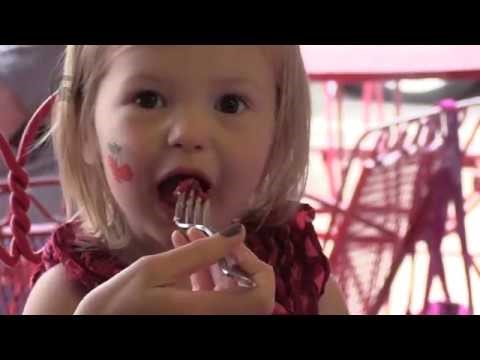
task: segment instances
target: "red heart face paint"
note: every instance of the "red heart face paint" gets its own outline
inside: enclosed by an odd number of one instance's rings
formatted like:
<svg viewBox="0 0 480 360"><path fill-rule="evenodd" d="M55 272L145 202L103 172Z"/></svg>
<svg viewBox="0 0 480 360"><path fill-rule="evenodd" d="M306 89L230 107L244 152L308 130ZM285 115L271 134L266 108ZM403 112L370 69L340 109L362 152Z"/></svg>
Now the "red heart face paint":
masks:
<svg viewBox="0 0 480 360"><path fill-rule="evenodd" d="M108 147L111 154L107 156L107 162L109 167L113 174L116 181L120 183L125 182L130 182L133 178L133 172L128 164L120 164L119 157L122 147L115 143L109 143Z"/></svg>

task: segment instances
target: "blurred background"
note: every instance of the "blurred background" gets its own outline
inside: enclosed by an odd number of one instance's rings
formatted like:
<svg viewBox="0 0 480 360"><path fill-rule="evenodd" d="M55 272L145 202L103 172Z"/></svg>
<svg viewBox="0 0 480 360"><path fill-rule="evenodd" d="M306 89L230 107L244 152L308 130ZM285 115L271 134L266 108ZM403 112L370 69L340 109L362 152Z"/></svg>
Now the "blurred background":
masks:
<svg viewBox="0 0 480 360"><path fill-rule="evenodd" d="M319 46L303 46L302 51L311 82L313 108L310 169L306 200L318 209L326 209L318 212L315 224L319 233L326 234L323 241L327 253L336 255L331 260L337 277L344 291L351 312L357 314L449 314L478 313L480 309L480 294L478 264L479 244L476 238L480 220L478 179L479 175L480 137L478 133L480 114L478 103L480 72L480 46L391 46L387 45ZM452 167L461 180L459 190L463 194L442 199L442 194L450 192L447 178L429 182L424 186L437 202L430 200L415 189L415 176L405 180L414 186L394 187L388 176L381 178L382 185L366 200L361 200L364 192L368 191L368 176L359 181L364 172L366 160L394 154L386 147L379 155L367 154L373 146L364 140L375 133L390 134L392 129L384 126L395 121L412 125L424 123L433 124L442 113L438 106L443 99L466 100L468 106L457 114L458 155L455 161L446 160L445 155L439 155L439 161ZM392 239L378 234L368 237L363 236L368 229L363 228L351 218L362 213L386 230L390 220L406 219L407 228L423 228L416 236L398 230ZM401 155L394 165L383 167L384 175L392 175L401 184L402 159ZM406 202L412 197L412 202L405 207L409 215L390 210L391 205ZM427 211L415 211L414 201L425 204L425 209L431 210L431 219L419 217ZM463 246L458 231L458 222L465 224L467 245ZM453 208L456 201L465 211L458 219ZM448 216L454 224L443 218L439 207L448 207ZM367 205L377 207L377 213L367 213ZM312 197L330 202L322 205L317 201L310 201ZM331 203L342 209L332 210ZM423 115L431 115L432 121L426 119ZM332 214L337 212L336 218L332 223ZM414 162L421 158L409 157ZM406 149L412 144L402 144Z"/></svg>
<svg viewBox="0 0 480 360"><path fill-rule="evenodd" d="M480 46L382 45L308 45L301 48L310 81L313 108L309 180L305 199L318 211L314 223L326 252L331 257L333 274L342 286L351 313L358 314L480 314L479 242L475 238L480 226L480 183L479 179L480 141L477 133L480 123L480 81ZM14 153L18 152L22 134L35 109L58 87L60 62L64 45L1 45L0 50L0 130ZM50 146L46 145L29 153L25 168L33 184L26 190L33 202L28 211L32 223L31 240L39 249L45 236L62 214L61 194L54 180L57 170ZM0 265L0 314L20 312L25 290L20 284L28 272L20 263L13 267ZM0 162L0 210L3 217L0 240L7 249L12 241L10 194L7 165ZM450 119L439 105L443 99L457 100L459 108ZM426 134L423 142L418 139L421 132ZM40 128L36 138L44 131Z"/></svg>

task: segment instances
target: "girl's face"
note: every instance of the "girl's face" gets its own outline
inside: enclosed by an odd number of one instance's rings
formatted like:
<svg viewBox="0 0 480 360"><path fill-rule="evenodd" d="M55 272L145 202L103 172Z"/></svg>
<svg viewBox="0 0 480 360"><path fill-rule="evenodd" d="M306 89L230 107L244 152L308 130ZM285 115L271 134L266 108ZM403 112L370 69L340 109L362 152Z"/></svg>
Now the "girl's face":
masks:
<svg viewBox="0 0 480 360"><path fill-rule="evenodd" d="M248 208L249 202L261 180L273 138L275 106L275 82L272 64L260 46L181 46L136 46L125 50L112 60L109 69L100 85L95 110L95 124L101 156L110 189L137 239L154 245L157 250L170 248L170 235L175 226L172 221L174 210L168 195L173 191L174 184L163 181L173 173L201 173L210 184L211 224L216 231L228 225L232 219L242 216Z"/></svg>

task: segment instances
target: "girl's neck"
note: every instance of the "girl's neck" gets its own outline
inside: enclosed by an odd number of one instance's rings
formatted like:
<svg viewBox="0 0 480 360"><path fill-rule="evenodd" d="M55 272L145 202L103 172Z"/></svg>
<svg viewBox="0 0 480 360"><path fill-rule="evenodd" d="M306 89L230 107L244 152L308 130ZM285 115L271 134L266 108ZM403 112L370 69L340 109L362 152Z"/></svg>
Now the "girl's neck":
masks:
<svg viewBox="0 0 480 360"><path fill-rule="evenodd" d="M144 256L152 255L162 253L172 249L174 247L168 244L157 242L153 240L144 240L132 239L128 244L128 245L120 249L111 250L112 254L120 260L120 262L127 266L133 263L139 259Z"/></svg>

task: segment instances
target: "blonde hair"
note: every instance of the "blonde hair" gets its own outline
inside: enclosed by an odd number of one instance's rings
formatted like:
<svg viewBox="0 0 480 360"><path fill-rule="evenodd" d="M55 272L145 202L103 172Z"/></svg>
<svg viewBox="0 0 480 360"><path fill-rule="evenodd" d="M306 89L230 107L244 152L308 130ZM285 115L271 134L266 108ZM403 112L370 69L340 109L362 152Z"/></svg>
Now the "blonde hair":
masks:
<svg viewBox="0 0 480 360"><path fill-rule="evenodd" d="M68 217L79 219L84 230L104 241L110 248L120 248L127 244L130 231L126 221L109 189L99 154L97 164L89 164L85 162L82 151L84 144L89 137L96 136L94 128L94 111L98 88L112 54L122 50L126 46L68 45L65 52L63 76L58 96L50 132L59 167L59 173ZM299 47L283 45L275 46L263 46L274 66L277 96L276 122L273 141L263 176L253 200L253 207L246 218L261 224L276 224L285 221L291 214L304 192L308 170L308 164L310 121L310 96L308 82Z"/></svg>

